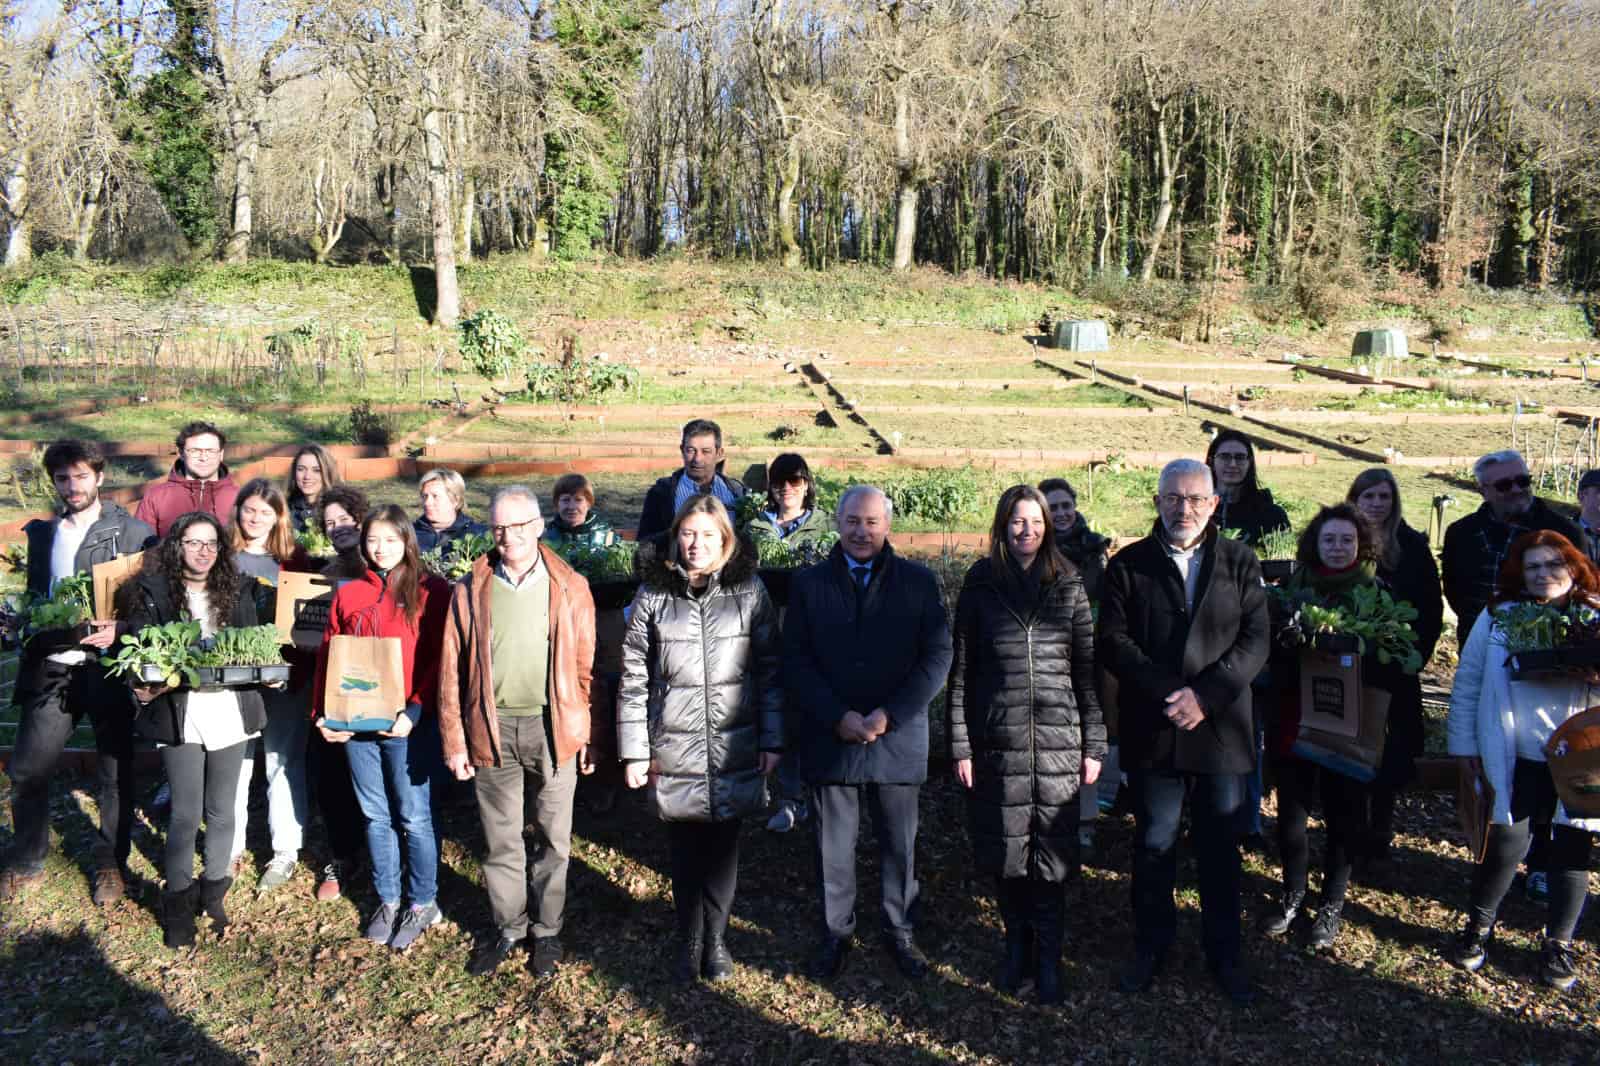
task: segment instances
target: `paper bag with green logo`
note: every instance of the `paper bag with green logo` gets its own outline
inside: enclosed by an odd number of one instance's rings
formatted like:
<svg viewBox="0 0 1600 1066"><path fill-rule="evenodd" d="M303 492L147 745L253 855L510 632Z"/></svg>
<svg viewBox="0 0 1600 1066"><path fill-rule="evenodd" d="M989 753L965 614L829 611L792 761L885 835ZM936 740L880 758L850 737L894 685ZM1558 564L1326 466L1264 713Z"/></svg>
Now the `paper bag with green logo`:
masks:
<svg viewBox="0 0 1600 1066"><path fill-rule="evenodd" d="M328 655L323 707L324 724L330 729L357 732L376 732L390 729L407 700L401 642L398 637L353 636L341 634L331 637Z"/></svg>

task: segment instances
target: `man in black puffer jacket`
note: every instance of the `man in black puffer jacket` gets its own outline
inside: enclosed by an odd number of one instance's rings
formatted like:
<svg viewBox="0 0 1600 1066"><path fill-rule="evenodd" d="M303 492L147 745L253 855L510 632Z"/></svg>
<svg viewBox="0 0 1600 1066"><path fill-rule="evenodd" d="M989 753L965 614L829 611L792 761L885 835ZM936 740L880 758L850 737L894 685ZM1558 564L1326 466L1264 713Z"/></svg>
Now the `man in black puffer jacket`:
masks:
<svg viewBox="0 0 1600 1066"><path fill-rule="evenodd" d="M791 747L798 752L805 780L814 787L818 887L825 935L812 969L818 978L834 977L842 968L855 924L855 849L862 798L871 805L880 855L884 936L902 973L914 979L924 975L928 963L912 941L917 888L913 864L920 786L926 780L929 748L928 705L943 685L952 656L951 635L937 580L927 568L897 556L887 543L891 517L890 502L878 488L861 484L845 491L836 510L841 540L827 560L794 576L784 628L784 682L789 701Z"/></svg>
<svg viewBox="0 0 1600 1066"><path fill-rule="evenodd" d="M1269 625L1260 567L1252 549L1207 527L1218 503L1209 468L1194 460L1176 460L1162 470L1156 502L1160 516L1151 534L1111 558L1099 620L1098 659L1119 682L1119 737L1136 823L1132 886L1137 941L1135 962L1121 983L1127 992L1141 991L1151 983L1176 935L1176 850L1183 808L1187 801L1198 862L1204 947L1218 985L1238 1004L1253 997L1240 962L1240 814L1245 802L1245 781L1255 761L1250 683L1267 661Z"/></svg>

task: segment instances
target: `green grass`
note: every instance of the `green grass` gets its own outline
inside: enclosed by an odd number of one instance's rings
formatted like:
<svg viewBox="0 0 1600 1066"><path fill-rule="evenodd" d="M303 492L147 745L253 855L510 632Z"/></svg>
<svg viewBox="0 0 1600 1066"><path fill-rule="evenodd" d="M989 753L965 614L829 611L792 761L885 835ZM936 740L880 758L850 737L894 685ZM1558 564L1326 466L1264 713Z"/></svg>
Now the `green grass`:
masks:
<svg viewBox="0 0 1600 1066"><path fill-rule="evenodd" d="M1072 409L1077 408L1115 408L1148 409L1153 405L1135 394L1101 385L1085 385L1068 389L1031 389L1025 386L1002 390L955 391L927 386L857 386L846 381L836 383L847 397L869 412L876 405L994 406L998 405Z"/></svg>

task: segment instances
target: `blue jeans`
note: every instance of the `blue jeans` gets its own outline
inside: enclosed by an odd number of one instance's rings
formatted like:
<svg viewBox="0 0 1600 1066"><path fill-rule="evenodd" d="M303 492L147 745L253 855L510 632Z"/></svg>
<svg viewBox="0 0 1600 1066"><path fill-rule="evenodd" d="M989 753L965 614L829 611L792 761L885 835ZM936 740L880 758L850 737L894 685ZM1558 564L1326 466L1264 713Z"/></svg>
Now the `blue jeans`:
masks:
<svg viewBox="0 0 1600 1066"><path fill-rule="evenodd" d="M1196 852L1202 916L1202 938L1208 961L1213 967L1238 962L1241 936L1240 899L1239 809L1244 801L1247 774L1188 774L1171 771L1139 769L1129 771L1129 793L1136 824L1133 861L1132 896L1138 952L1162 957L1176 937L1177 913L1174 896L1178 863L1176 850L1185 800L1190 806L1191 834Z"/></svg>
<svg viewBox="0 0 1600 1066"><path fill-rule="evenodd" d="M435 902L437 891L438 849L431 811L431 783L442 763L437 721L427 715L408 737L403 738L357 735L345 744L355 793L367 824L367 840L373 868L374 885L381 902L398 904L401 899L401 864L400 831L406 836L406 897L413 906ZM395 829L394 818L398 819L400 832Z"/></svg>

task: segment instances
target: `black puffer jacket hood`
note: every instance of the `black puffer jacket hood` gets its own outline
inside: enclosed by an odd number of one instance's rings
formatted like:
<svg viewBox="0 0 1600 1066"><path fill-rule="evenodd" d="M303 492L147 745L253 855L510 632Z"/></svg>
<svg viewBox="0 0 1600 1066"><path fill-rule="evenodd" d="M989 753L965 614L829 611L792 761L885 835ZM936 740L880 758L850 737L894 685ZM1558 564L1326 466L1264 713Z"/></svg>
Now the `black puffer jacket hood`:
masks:
<svg viewBox="0 0 1600 1066"><path fill-rule="evenodd" d="M783 749L782 692L778 684L779 648L777 612L755 572L755 554L745 544L698 596L690 595L686 573L664 559L654 545L639 548L638 569L642 584L634 601L624 640L622 681L618 715L618 748L623 761L650 760L656 773L653 793L660 818L670 821L726 821L761 812L765 805L764 781L759 768L759 753Z"/></svg>
<svg viewBox="0 0 1600 1066"><path fill-rule="evenodd" d="M1053 883L1065 880L1078 865L1078 798L1084 757L1104 759L1107 737L1095 688L1093 623L1082 581L1074 572L1041 589L1036 606L1021 591L1001 582L988 558L969 569L958 602L954 636L954 655L947 688L948 735L953 759L973 759L974 786L970 795L971 830L979 870L1004 877L1034 876Z"/></svg>

